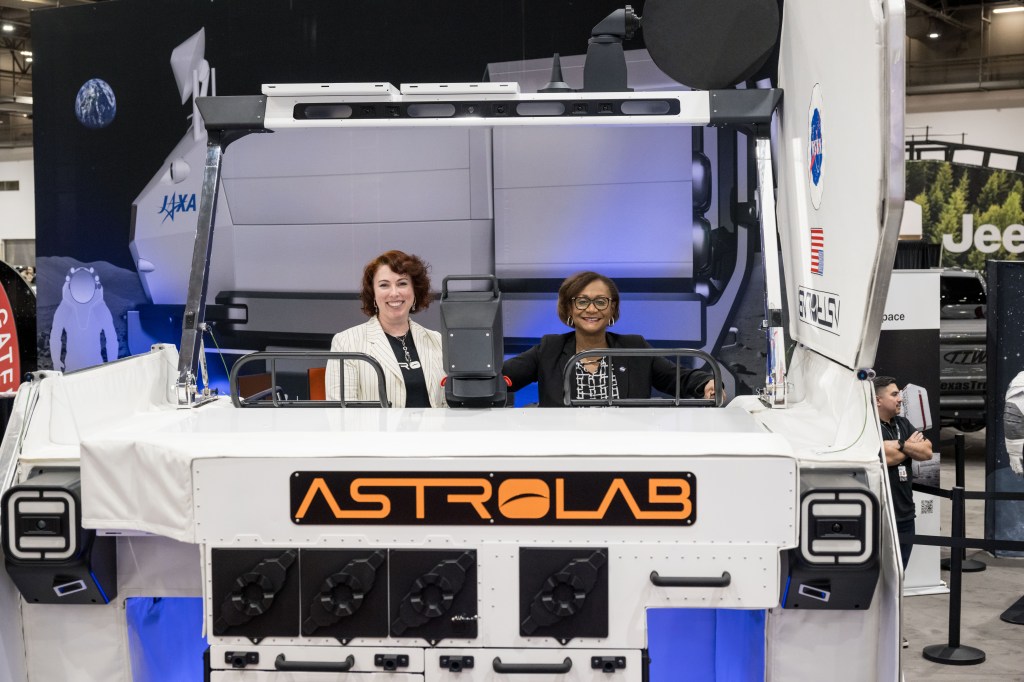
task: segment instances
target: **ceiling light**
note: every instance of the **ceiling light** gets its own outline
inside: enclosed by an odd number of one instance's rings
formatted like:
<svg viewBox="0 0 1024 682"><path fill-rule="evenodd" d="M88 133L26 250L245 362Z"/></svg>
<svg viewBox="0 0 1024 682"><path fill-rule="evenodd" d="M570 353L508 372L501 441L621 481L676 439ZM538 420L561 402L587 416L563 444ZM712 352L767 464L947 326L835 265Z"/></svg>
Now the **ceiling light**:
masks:
<svg viewBox="0 0 1024 682"><path fill-rule="evenodd" d="M2 27L2 31L7 32L13 32L15 27L11 24L3 24Z"/></svg>
<svg viewBox="0 0 1024 682"><path fill-rule="evenodd" d="M26 62L28 63L32 63L33 61L33 57L30 56L26 58Z"/></svg>
<svg viewBox="0 0 1024 682"><path fill-rule="evenodd" d="M929 39L936 39L940 37L940 33L933 31L928 34Z"/></svg>
<svg viewBox="0 0 1024 682"><path fill-rule="evenodd" d="M32 51L28 50L23 50L19 53L23 56L31 57L33 55Z"/></svg>
<svg viewBox="0 0 1024 682"><path fill-rule="evenodd" d="M1004 7L993 9L993 13L997 14L1017 12L1021 12L1024 11L1024 6L1013 6L1011 7Z"/></svg>

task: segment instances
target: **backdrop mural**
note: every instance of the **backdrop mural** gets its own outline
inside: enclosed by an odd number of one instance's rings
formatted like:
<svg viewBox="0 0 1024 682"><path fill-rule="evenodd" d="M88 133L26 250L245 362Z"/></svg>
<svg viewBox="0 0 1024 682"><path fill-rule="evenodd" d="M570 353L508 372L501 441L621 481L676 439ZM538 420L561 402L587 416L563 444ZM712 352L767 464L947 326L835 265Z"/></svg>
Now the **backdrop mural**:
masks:
<svg viewBox="0 0 1024 682"><path fill-rule="evenodd" d="M921 205L923 238L933 243L942 245L941 266L983 270L987 259L1018 260L1024 252L1024 173L932 160L906 162L906 197Z"/></svg>
<svg viewBox="0 0 1024 682"><path fill-rule="evenodd" d="M38 347L42 367L55 367L68 371L129 354L126 313L148 300L130 253L132 203L191 125L192 103L183 93L170 59L176 48L202 30L205 34L205 59L215 66L218 95L255 94L266 82L466 82L482 80L488 63L585 52L591 27L622 3L600 0L583 4L564 0L544 3L503 0L489 3L391 0L382 2L247 0L128 0L33 12L35 105L35 152L38 271ZM169 216L196 209L168 193ZM642 40L626 41L626 48L642 47Z"/></svg>
<svg viewBox="0 0 1024 682"><path fill-rule="evenodd" d="M1021 342L1024 307L1020 294L1024 247L1024 173L933 160L907 162L907 196L921 206L923 239L941 246L941 265L985 272L988 297L984 353L976 359L983 370L986 413L979 426L986 425L986 490L996 492L1024 492L1024 479L1021 474L1019 413L1014 411L1020 392L1020 374L1024 367L1021 357ZM1024 503L1013 501L986 502L986 537L1004 540L1024 540ZM999 552L1014 555L1018 552Z"/></svg>
<svg viewBox="0 0 1024 682"><path fill-rule="evenodd" d="M191 256L178 237L193 233L197 204L196 191L181 191L179 173L201 169L205 133L194 125L193 96L206 91L226 96L259 93L263 83L424 82L473 82L487 79L489 65L527 63L554 55L584 55L592 27L622 3L604 0L594 2L505 0L490 3L393 0L367 4L340 0L149 0L125 1L34 12L36 51L54 56L36 60L36 175L38 278L38 346L41 366L71 371L148 349L149 341L178 342L186 270ZM763 385L764 346L759 324L764 315L756 227L734 225L730 201L754 201L703 181L698 191L706 216L685 211L676 227L665 216L679 214L679 192L668 202L620 202L604 229L614 239L633 222L661 222L684 252L676 256L683 271L648 275L637 269L606 273L619 279L637 321L661 326L671 315L640 313L675 306L702 317L675 323L688 328L661 335L637 328L657 345L678 346L681 340L720 354L727 369L729 394L750 393ZM686 130L666 165L686 170L670 180L685 192L684 206L690 203L691 152L718 168L717 148L732 176L751 178L752 168L735 166L746 141L711 128L702 134L711 148L706 158ZM329 255L306 250L298 263L257 262L264 272L293 272L297 283L282 288L337 298L308 285L311 262ZM516 279L520 297L552 296L561 278L576 270L603 267L599 259L530 280ZM294 325L272 339L226 339L234 349L254 349L302 335ZM248 225L273 224L264 212L235 204L229 212L253 216ZM180 268L174 297L159 288L172 268ZM607 163L647 167L644 154L634 154ZM586 222L595 244L592 216L577 211L562 222ZM303 337L308 347L326 348L330 337ZM574 167L597 168L585 144L575 143L588 156ZM624 42L627 52L643 49L642 35ZM218 262L215 252L212 268L242 267ZM146 328L131 344L129 331ZM541 334L516 335L520 343ZM286 231L279 239L287 251Z"/></svg>

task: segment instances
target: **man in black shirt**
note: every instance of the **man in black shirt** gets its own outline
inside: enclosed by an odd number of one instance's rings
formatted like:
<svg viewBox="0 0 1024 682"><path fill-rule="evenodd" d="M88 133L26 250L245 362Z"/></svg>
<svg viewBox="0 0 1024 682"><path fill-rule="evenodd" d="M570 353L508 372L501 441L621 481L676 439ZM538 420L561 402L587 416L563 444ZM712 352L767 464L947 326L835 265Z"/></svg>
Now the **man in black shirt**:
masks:
<svg viewBox="0 0 1024 682"><path fill-rule="evenodd" d="M898 533L902 535L913 535L915 531L915 508L912 489L912 460L927 461L933 457L932 443L913 427L909 420L899 415L902 402L902 394L892 376L879 376L874 379L877 410L880 418L884 457L888 470ZM900 542L900 552L904 570L908 564L913 544Z"/></svg>

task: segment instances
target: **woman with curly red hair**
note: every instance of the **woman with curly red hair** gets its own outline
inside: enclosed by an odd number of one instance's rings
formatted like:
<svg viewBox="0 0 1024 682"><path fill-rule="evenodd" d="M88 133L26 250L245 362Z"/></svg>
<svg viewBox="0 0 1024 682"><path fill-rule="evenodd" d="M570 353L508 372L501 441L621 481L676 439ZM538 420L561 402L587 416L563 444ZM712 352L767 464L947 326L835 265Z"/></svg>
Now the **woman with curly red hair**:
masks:
<svg viewBox="0 0 1024 682"><path fill-rule="evenodd" d="M384 370L387 401L394 407L445 407L444 391L440 383L443 378L441 337L439 333L425 328L410 319L411 315L428 307L431 301L428 267L419 257L392 249L371 260L364 269L361 292L362 311L370 318L367 322L338 333L332 340L331 351L362 352L378 361ZM345 384L344 395L346 400L379 401L376 374L367 362L345 361ZM339 400L341 395L340 361L329 361L326 373L327 400Z"/></svg>

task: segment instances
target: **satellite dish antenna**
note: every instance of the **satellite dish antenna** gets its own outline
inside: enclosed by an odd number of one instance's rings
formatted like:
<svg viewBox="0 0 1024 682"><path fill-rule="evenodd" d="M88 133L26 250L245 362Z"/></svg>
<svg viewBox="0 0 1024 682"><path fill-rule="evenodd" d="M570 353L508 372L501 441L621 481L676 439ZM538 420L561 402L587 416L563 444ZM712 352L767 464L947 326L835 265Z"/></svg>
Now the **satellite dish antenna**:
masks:
<svg viewBox="0 0 1024 682"><path fill-rule="evenodd" d="M730 88L751 78L762 68L777 44L780 28L779 0L646 0L641 24L645 44L655 64L671 78L692 88L705 90Z"/></svg>

